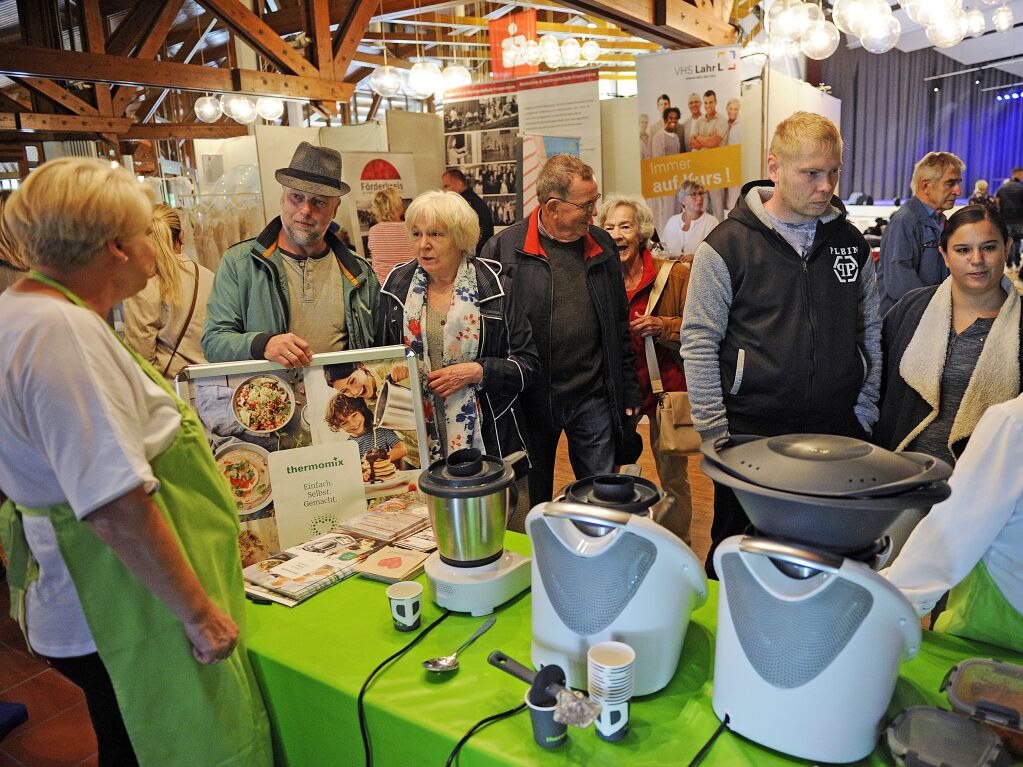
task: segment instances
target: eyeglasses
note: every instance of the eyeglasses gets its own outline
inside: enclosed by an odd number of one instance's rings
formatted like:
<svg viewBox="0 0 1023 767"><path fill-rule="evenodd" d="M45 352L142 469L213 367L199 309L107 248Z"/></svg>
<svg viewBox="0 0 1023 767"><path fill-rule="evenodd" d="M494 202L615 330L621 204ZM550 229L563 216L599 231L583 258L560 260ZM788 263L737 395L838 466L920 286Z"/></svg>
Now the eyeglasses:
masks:
<svg viewBox="0 0 1023 767"><path fill-rule="evenodd" d="M580 204L560 198L551 198L566 203L586 212L596 213L597 204L601 196L599 193L594 200L588 203Z"/></svg>
<svg viewBox="0 0 1023 767"><path fill-rule="evenodd" d="M706 196L706 192L704 191L698 191L696 192L692 192L688 193L688 196L693 197L702 197Z"/></svg>

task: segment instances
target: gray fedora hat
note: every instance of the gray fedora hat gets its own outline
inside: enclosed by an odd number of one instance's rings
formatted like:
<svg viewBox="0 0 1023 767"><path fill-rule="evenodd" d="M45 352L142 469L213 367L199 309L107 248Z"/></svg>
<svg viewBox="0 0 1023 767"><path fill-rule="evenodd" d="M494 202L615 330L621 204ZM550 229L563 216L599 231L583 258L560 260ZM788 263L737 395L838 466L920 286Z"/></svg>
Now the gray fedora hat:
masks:
<svg viewBox="0 0 1023 767"><path fill-rule="evenodd" d="M340 197L350 192L350 186L341 180L342 164L340 153L332 149L313 145L308 142L302 141L296 150L288 167L279 169L275 173L276 180L284 186L311 194L329 197Z"/></svg>

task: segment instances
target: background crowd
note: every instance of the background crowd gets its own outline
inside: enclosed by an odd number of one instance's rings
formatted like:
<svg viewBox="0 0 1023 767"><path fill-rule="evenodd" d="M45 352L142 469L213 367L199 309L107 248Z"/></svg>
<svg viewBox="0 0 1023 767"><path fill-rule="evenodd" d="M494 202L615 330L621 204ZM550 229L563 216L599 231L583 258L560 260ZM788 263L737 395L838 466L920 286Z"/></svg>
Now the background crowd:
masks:
<svg viewBox="0 0 1023 767"><path fill-rule="evenodd" d="M552 498L556 448L564 435L576 477L608 473L639 456L638 420L648 415L659 481L676 502L664 525L688 542L691 508L687 458L659 450L656 378L667 392L688 391L693 421L702 438L816 432L868 439L887 449L921 451L956 465L952 497L914 527L888 575L923 613L952 590L937 628L1020 649L1023 488L1010 461L1023 450L1023 310L1013 279L1023 227L1023 168L991 195L978 183L969 204L946 219L963 190L964 164L950 152L930 152L915 165L910 198L885 228L876 270L870 247L834 193L843 167L843 139L832 122L799 112L780 124L770 145L767 180L751 182L726 210L723 191L686 181L663 220L642 198L602 195L591 167L566 154L548 159L536 182L539 207L495 235L493 212L456 168L407 206L392 189L375 195L368 261L353 254L329 228L347 188L337 151L302 143L287 168L277 170L281 211L258 236L228 248L215 276L181 255L181 224L124 170L86 159L58 159L36 169L0 212L0 273L11 286L0 298L0 538L17 564L10 585L25 592L30 645L84 688L100 742L100 758L130 765L139 754L166 764L180 762L181 739L149 723L167 704L166 674L180 678L190 763L270 764L266 716L244 652L235 504L191 410L174 397L167 382L185 365L262 358L289 369L309 366L315 353L400 343L418 357L432 460L469 446L502 456L527 448L529 505ZM641 139L676 152L719 146L737 126L738 105L721 114L710 91L690 96L687 116L665 102L657 125L641 125ZM715 486L712 546L748 527L745 513L730 490ZM494 113L454 112L447 119L468 123L506 118L499 103ZM126 338L117 338L105 320L123 301ZM217 697L216 711L194 704Z"/></svg>

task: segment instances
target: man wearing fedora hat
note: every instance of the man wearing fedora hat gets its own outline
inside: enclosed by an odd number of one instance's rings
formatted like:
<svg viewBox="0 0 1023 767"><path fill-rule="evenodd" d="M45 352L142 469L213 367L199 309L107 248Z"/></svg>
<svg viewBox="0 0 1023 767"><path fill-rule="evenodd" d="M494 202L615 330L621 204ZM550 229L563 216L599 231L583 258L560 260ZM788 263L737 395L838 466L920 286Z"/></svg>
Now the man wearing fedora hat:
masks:
<svg viewBox="0 0 1023 767"><path fill-rule="evenodd" d="M294 153L289 167L276 170L275 179L282 184L281 213L255 238L229 247L217 271L208 306L202 345L207 361L216 362L263 358L291 368L309 365L313 353L368 347L373 344L374 312L381 287L369 263L350 252L328 228L343 196L351 190L341 179L341 155L336 151L302 142Z"/></svg>

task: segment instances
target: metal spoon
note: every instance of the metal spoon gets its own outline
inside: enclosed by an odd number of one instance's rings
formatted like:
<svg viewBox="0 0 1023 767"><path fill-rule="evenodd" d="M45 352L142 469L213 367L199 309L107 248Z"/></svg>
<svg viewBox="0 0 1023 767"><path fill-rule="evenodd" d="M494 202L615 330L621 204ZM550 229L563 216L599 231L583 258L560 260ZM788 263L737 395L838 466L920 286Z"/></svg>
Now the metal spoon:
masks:
<svg viewBox="0 0 1023 767"><path fill-rule="evenodd" d="M429 671L434 672L450 672L456 670L460 665L457 659L457 655L493 626L496 621L496 616L491 616L473 635L456 650L451 655L438 657L427 660L422 663L423 667Z"/></svg>

